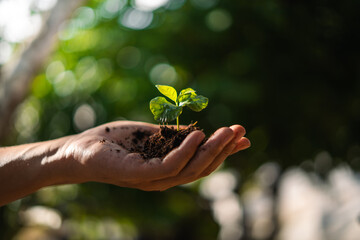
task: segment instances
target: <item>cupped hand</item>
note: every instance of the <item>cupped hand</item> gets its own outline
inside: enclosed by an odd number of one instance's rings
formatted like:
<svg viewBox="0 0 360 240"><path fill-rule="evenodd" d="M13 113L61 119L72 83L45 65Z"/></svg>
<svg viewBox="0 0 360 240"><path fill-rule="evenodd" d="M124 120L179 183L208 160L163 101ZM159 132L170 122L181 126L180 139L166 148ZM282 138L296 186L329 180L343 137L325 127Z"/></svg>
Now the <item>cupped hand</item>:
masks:
<svg viewBox="0 0 360 240"><path fill-rule="evenodd" d="M145 160L139 153L135 153L135 150L143 145L146 137L159 130L159 126L157 125L140 122L124 121L116 121L96 127L74 136L70 137L59 153L62 154L64 159L71 159L76 167L76 182L92 181L109 183L124 187L127 187L150 191L158 190L162 191L177 185L188 183L210 174L230 155L247 148L250 146L250 142L245 136L245 129L239 125L235 125L218 129L204 144L200 146L205 136L203 132L199 131L195 131L188 135L178 148L174 149L162 159L158 158L154 158ZM140 133L140 137L135 135ZM128 151L133 148L134 151Z"/></svg>

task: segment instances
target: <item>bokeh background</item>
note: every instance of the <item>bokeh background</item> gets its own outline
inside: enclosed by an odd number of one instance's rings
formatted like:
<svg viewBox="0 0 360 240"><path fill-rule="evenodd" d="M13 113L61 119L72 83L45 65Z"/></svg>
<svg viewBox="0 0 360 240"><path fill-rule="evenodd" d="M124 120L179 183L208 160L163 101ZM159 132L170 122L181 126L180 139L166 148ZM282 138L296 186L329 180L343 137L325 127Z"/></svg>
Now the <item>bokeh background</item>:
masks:
<svg viewBox="0 0 360 240"><path fill-rule="evenodd" d="M246 239L357 240L360 235L360 54L360 2L356 0L325 0L303 1L265 0L91 0L87 1L25 0L0 0L0 94L1 118L0 145L5 146L52 139L79 132L102 123L123 119L154 122L148 106L150 99L158 95L155 84L170 84L178 89L191 87L210 99L208 108L199 113L184 112L179 120L184 125L196 120L208 135L218 128L234 124L243 124L252 143L251 148L230 157L220 169L208 177L188 185L176 187L164 192L145 192L96 183L50 187L0 208L0 239L161 239L221 239L225 240Z"/></svg>

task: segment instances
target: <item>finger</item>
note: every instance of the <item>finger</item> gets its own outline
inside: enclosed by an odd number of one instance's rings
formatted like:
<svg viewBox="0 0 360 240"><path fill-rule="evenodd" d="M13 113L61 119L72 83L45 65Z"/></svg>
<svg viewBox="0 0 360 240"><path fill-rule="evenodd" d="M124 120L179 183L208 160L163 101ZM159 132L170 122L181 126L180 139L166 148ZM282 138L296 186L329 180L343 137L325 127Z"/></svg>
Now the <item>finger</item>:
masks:
<svg viewBox="0 0 360 240"><path fill-rule="evenodd" d="M230 149L234 148L233 147L233 143L229 144L228 145L216 158L211 165L210 165L200 174L200 178L205 177L209 175L217 169L225 160L230 154L229 153Z"/></svg>
<svg viewBox="0 0 360 240"><path fill-rule="evenodd" d="M232 139L234 136L232 129L228 128L221 128L214 133L208 140L205 144L200 147L191 161L175 176L164 179L153 181L154 186L159 186L164 190L174 186L191 182L199 178L200 174L209 166L216 157Z"/></svg>
<svg viewBox="0 0 360 240"><path fill-rule="evenodd" d="M236 153L242 150L249 148L251 145L251 143L249 139L245 137L242 137L237 143L233 150L232 151L231 155Z"/></svg>
<svg viewBox="0 0 360 240"><path fill-rule="evenodd" d="M201 177L203 177L207 176L217 169L224 161L228 156L233 154L239 151L243 150L247 148L251 145L249 140L245 137L241 137L237 142L229 144L228 145L224 150L217 158L201 175ZM230 154L229 152L230 149Z"/></svg>
<svg viewBox="0 0 360 240"><path fill-rule="evenodd" d="M230 127L233 131L235 135L235 136L231 142L227 144L225 148L222 151L208 167L200 174L200 178L208 175L218 168L228 156L232 154L235 148L236 148L239 141L245 134L245 130L242 126L238 125L234 125Z"/></svg>
<svg viewBox="0 0 360 240"><path fill-rule="evenodd" d="M229 142L223 150L215 159L197 178L203 177L208 175L217 169L229 155L246 148L250 146L250 141L246 138L242 136L245 135L245 129L239 125L235 125L230 127L233 131L235 136L231 142ZM178 176L171 179L167 179L150 182L144 186L143 190L154 191L165 190L174 186L187 183L193 181L193 180L181 178L182 182L178 179L176 182L175 179L180 177Z"/></svg>
<svg viewBox="0 0 360 240"><path fill-rule="evenodd" d="M244 127L240 125L232 125L230 128L232 129L234 133L236 138L239 139L245 135L246 133L246 131Z"/></svg>
<svg viewBox="0 0 360 240"><path fill-rule="evenodd" d="M201 131L194 131L188 135L178 148L171 151L163 160L160 166L156 166L156 169L148 169L152 172L157 172L153 177L154 180L156 176L157 179L166 178L173 176L175 176L187 165L190 160L194 155L198 147L203 140L206 135Z"/></svg>
<svg viewBox="0 0 360 240"><path fill-rule="evenodd" d="M186 167L182 173L183 177L192 179L198 177L203 170L207 168L211 164L218 154L222 152L227 145L231 142L234 137L234 131L230 128L224 127L215 132L204 145L200 147L196 154L194 158Z"/></svg>
<svg viewBox="0 0 360 240"><path fill-rule="evenodd" d="M117 163L110 164L108 165L115 166L117 165L122 167L121 172L123 172L122 179L136 183L140 175L143 183L145 181L150 181L156 179L166 178L170 176L176 175L187 163L191 159L195 153L199 145L203 140L205 136L203 132L199 131L194 131L188 135L178 148L175 149L166 156L163 161L157 158L151 159L146 161L142 158L140 154L136 153L129 153L125 150L120 153L127 152L127 156L122 156L122 159L118 159Z"/></svg>
<svg viewBox="0 0 360 240"><path fill-rule="evenodd" d="M207 176L217 169L224 161L228 156L233 154L241 150L243 150L249 147L250 147L250 142L246 137L242 137L240 140L234 143L228 144L228 145L224 150L216 159L201 175L201 177L203 177ZM230 149L230 154L229 152Z"/></svg>
<svg viewBox="0 0 360 240"><path fill-rule="evenodd" d="M245 128L240 125L234 125L230 127L232 129L234 133L234 137L232 141L228 144L222 152L221 154L227 155L226 156L226 157L232 153L236 146L238 141L244 136L246 132Z"/></svg>

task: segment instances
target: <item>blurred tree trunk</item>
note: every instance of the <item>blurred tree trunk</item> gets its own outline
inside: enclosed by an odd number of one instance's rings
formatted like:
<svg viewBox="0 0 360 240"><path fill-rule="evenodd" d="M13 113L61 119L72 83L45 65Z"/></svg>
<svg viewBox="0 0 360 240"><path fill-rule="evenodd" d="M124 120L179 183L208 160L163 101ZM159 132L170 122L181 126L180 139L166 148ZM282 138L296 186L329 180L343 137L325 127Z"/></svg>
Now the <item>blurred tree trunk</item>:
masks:
<svg viewBox="0 0 360 240"><path fill-rule="evenodd" d="M86 0L58 0L57 3L51 11L47 19L44 23L41 31L37 37L12 61L5 65L0 74L0 144L13 125L11 122L16 107L25 99L29 91L32 81L41 69L44 63L48 58L51 53L57 38L56 37L60 27L63 22L70 17L74 10L78 8L80 5L84 4Z"/></svg>

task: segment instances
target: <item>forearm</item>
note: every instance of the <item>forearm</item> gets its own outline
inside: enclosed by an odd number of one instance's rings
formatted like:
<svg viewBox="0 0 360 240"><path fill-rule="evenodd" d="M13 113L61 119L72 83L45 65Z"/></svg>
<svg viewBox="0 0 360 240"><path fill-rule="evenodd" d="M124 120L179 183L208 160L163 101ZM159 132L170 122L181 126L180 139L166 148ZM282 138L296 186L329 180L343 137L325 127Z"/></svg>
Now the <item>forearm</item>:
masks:
<svg viewBox="0 0 360 240"><path fill-rule="evenodd" d="M70 174L62 174L70 169L71 159L66 159L66 155L59 153L67 141L68 137L67 137L54 140L10 147L0 148L0 206L3 205L32 193L43 187L51 185L72 182L67 176Z"/></svg>

